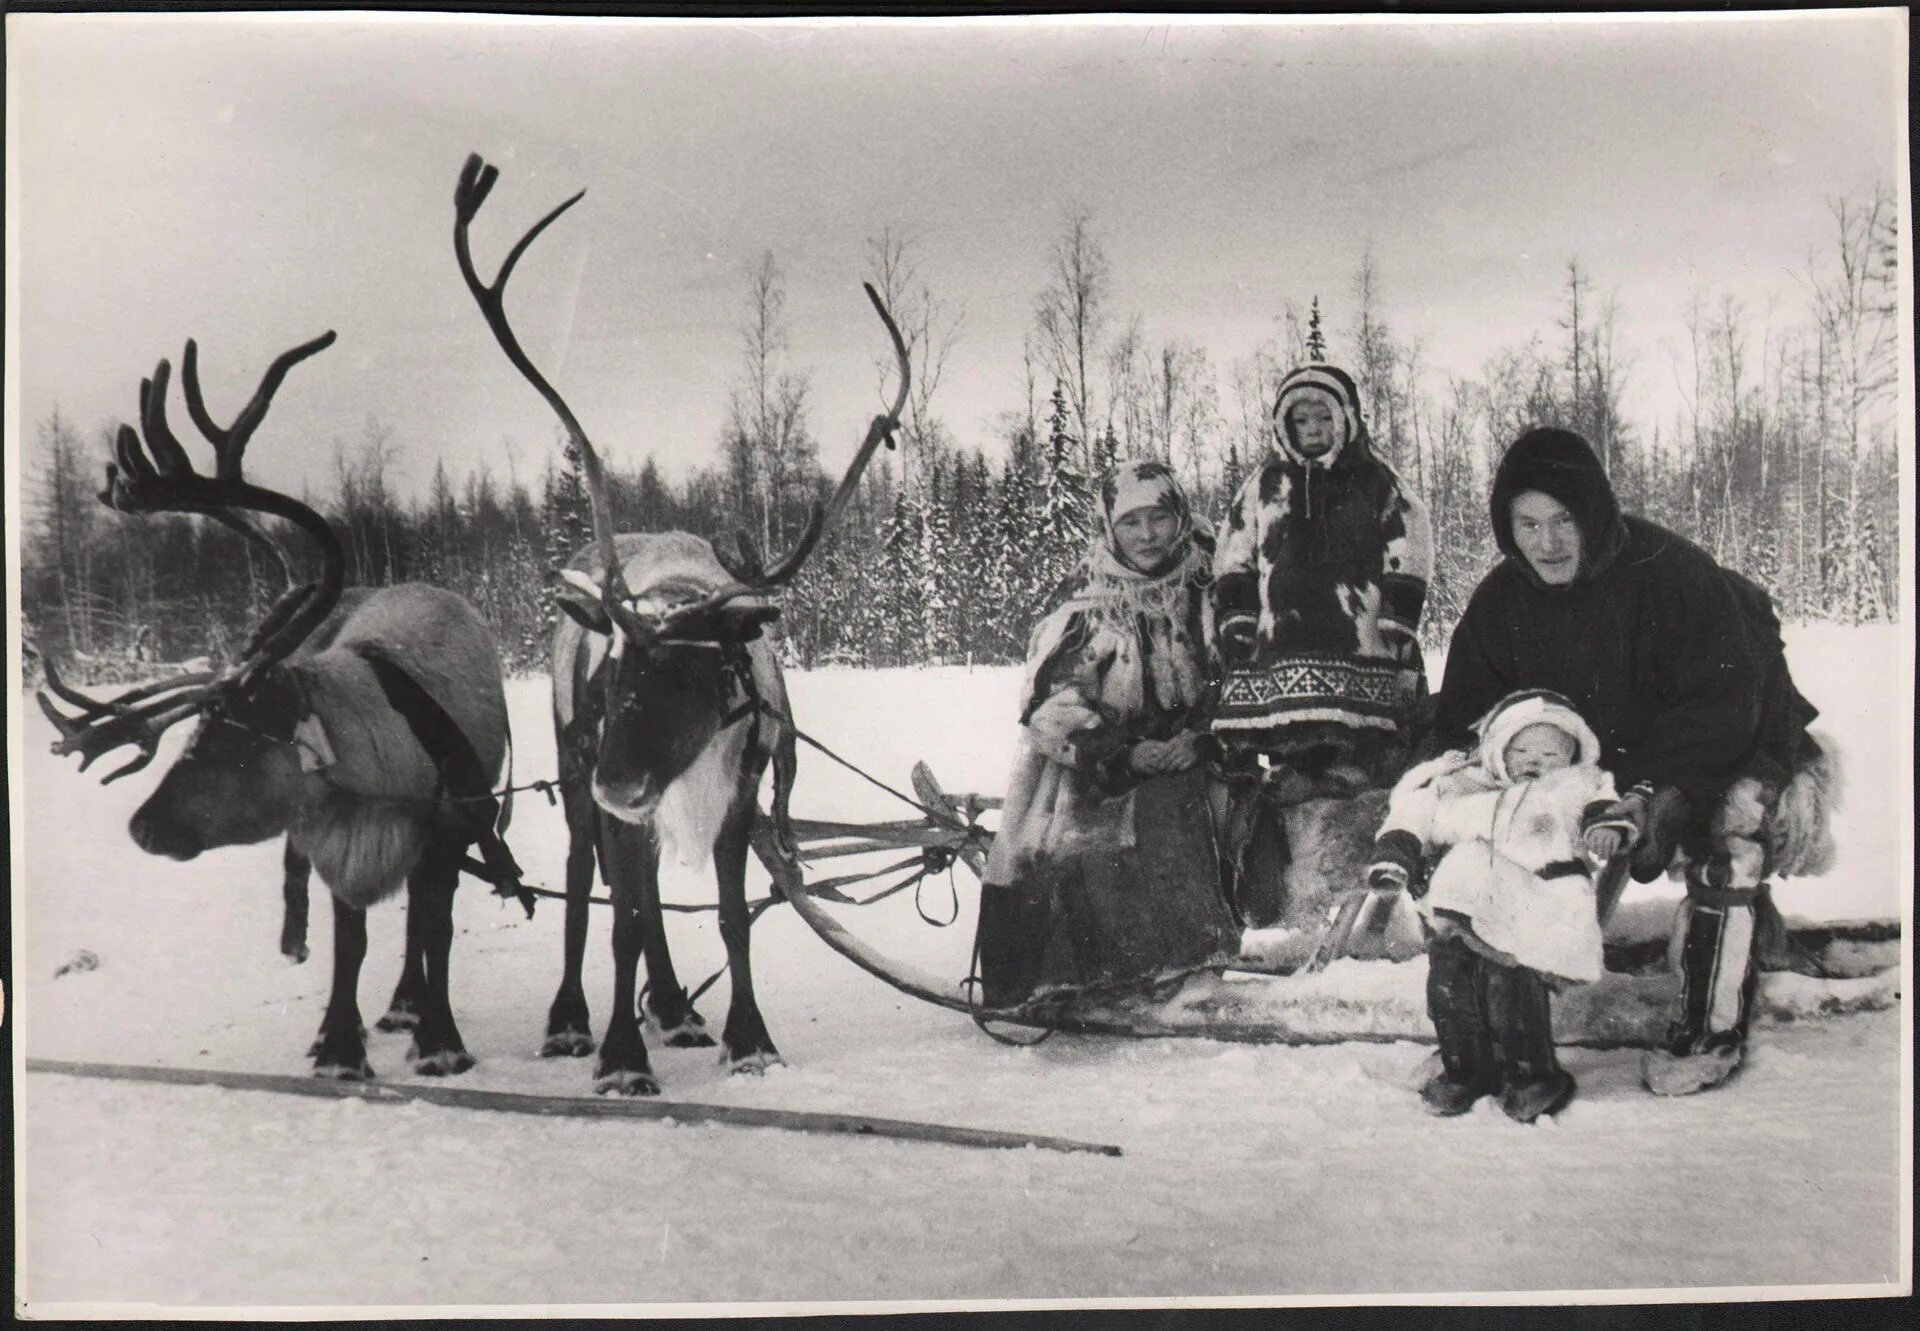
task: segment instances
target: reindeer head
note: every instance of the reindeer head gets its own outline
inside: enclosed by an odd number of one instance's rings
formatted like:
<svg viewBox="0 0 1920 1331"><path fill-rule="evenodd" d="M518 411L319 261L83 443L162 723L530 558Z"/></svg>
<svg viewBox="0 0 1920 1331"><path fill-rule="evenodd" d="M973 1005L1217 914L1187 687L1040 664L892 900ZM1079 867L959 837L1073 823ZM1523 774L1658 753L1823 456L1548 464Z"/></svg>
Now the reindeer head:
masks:
<svg viewBox="0 0 1920 1331"><path fill-rule="evenodd" d="M886 306L870 284L865 288L892 341L902 374L892 410L874 420L840 484L825 505L815 503L796 545L769 568L742 535L724 556L703 540L680 533L616 537L602 461L572 411L520 348L504 310L504 289L514 267L536 236L583 196L576 193L537 222L510 250L494 283L484 282L472 265L468 228L497 179L498 171L475 155L466 162L456 190L454 252L465 282L510 362L547 402L578 449L593 515L595 542L564 574L558 604L573 621L608 640L592 686L602 711L594 768L594 797L607 812L628 822L649 819L664 789L697 761L724 727L743 722L732 695L750 669L746 648L780 612L776 592L794 577L822 535L850 501L867 462L882 441L890 445L909 391L909 364L905 344Z"/></svg>
<svg viewBox="0 0 1920 1331"><path fill-rule="evenodd" d="M128 830L137 844L151 853L187 860L211 847L261 841L284 831L291 812L291 777L299 768L291 741L302 710L300 689L280 665L326 619L341 595L345 562L337 539L317 512L290 497L252 485L240 474L244 451L289 368L333 343L332 331L284 353L273 362L252 398L228 428L216 425L207 411L198 381L196 343L187 341L181 377L189 413L216 451L213 475L196 473L166 420L165 401L171 367L164 359L140 389L141 432L122 424L100 501L124 513L197 512L213 517L268 547L291 579L291 565L272 538L243 514L256 511L286 518L312 537L323 551L323 571L319 581L290 589L262 622L230 669L181 674L104 700L91 697L63 683L49 659L40 705L62 734L53 751L80 754L82 771L102 754L132 743L140 750L133 760L103 778L107 783L148 766L166 729L194 715L203 719L185 752L134 816ZM73 716L55 708L46 691L80 710Z"/></svg>

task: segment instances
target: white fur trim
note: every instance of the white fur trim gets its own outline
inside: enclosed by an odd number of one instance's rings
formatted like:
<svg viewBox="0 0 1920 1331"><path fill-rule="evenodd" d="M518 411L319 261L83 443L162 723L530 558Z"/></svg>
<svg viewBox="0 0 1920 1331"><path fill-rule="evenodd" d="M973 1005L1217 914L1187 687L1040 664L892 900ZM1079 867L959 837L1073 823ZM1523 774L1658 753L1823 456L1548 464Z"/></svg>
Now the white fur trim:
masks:
<svg viewBox="0 0 1920 1331"><path fill-rule="evenodd" d="M597 600L602 594L601 584L589 574L581 570L569 568L562 570L559 576L563 582Z"/></svg>
<svg viewBox="0 0 1920 1331"><path fill-rule="evenodd" d="M1357 403L1350 401L1343 385L1331 375L1317 369L1307 368L1290 373L1277 397L1270 418L1271 426L1277 445L1284 454L1298 462L1321 466L1332 465L1357 434ZM1327 400L1341 426L1340 440L1320 458L1309 459L1296 452L1286 429L1285 412L1295 398L1304 393L1311 393Z"/></svg>
<svg viewBox="0 0 1920 1331"><path fill-rule="evenodd" d="M1509 781L1504 762L1504 750L1518 732L1531 724L1547 724L1563 731L1575 739L1579 754L1578 761L1582 766L1598 764L1601 754L1600 742L1590 726L1571 707L1534 695L1512 703L1497 703L1480 722L1481 740L1479 752L1482 765L1502 783Z"/></svg>

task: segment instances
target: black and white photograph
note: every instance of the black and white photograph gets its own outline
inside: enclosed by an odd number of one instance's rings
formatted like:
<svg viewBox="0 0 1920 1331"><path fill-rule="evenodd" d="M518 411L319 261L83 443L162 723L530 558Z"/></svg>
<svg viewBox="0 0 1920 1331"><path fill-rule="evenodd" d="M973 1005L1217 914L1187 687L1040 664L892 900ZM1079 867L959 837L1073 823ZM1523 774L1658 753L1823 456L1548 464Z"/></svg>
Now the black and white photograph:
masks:
<svg viewBox="0 0 1920 1331"><path fill-rule="evenodd" d="M661 1317L1396 1305L1618 1305L1911 1296L1915 410L1907 9L1337 14L760 14L22 5L5 14L8 949L0 1015L12 1054L13 1313L23 1318Z"/></svg>

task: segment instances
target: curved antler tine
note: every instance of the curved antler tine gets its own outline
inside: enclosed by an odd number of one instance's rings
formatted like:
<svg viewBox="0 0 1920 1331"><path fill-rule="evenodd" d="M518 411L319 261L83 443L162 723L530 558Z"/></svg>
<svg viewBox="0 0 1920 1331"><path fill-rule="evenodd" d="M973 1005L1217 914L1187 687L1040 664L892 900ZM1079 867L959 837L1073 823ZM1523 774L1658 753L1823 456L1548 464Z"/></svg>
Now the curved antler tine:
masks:
<svg viewBox="0 0 1920 1331"><path fill-rule="evenodd" d="M225 431L214 422L206 408L198 377L197 346L195 339L187 338L184 348L181 374L183 393L190 417L205 438L213 443L224 437Z"/></svg>
<svg viewBox="0 0 1920 1331"><path fill-rule="evenodd" d="M542 232L584 196L583 189L553 208L524 234L510 250L492 284L482 279L474 265L470 245L470 224L499 176L497 168L487 164L476 152L465 161L456 186L454 240L455 258L465 283L504 353L560 420L580 454L589 496L596 542L604 569L601 580L603 605L611 611L626 598L626 583L616 555L610 499L601 459L570 407L525 353L505 314L504 290L517 263Z"/></svg>
<svg viewBox="0 0 1920 1331"><path fill-rule="evenodd" d="M157 471L162 476L191 475L192 468L184 449L172 432L166 414L166 396L170 378L170 364L163 358L158 363L151 381L143 380L141 386L141 429Z"/></svg>
<svg viewBox="0 0 1920 1331"><path fill-rule="evenodd" d="M866 294L881 318L895 349L900 368L900 384L891 411L874 418L863 441L836 490L824 506L817 502L812 505L801 535L790 552L764 574L762 585L775 586L787 582L795 575L827 528L835 522L851 499L870 458L882 442L893 448L892 436L908 398L911 376L910 360L904 340L884 301L870 283L863 283Z"/></svg>
<svg viewBox="0 0 1920 1331"><path fill-rule="evenodd" d="M295 582L295 573L290 559L283 547L260 526L239 513L216 511L210 515L217 521L266 549L275 562L285 582L291 587Z"/></svg>
<svg viewBox="0 0 1920 1331"><path fill-rule="evenodd" d="M142 756L104 779L109 782L147 765L155 754L159 740L167 729L202 710L210 695L210 687L204 684L186 696L151 700L140 708L94 717L83 723L59 713L43 694L36 695L44 712L63 736L52 747L52 752L62 755L77 753L81 756L80 770L85 771L98 757L129 744L138 745Z"/></svg>
<svg viewBox="0 0 1920 1331"><path fill-rule="evenodd" d="M246 507L285 518L301 528L315 541L322 553L322 572L319 582L287 592L253 639L238 665L226 677L244 683L289 654L317 628L337 604L344 584L345 556L338 537L327 522L307 506L278 494L243 484L238 487L244 494ZM285 607L285 623L270 631L272 621Z"/></svg>
<svg viewBox="0 0 1920 1331"><path fill-rule="evenodd" d="M762 559L749 534L744 529L737 528L712 543L717 560L731 577L742 584L757 584L764 578L764 568Z"/></svg>
<svg viewBox="0 0 1920 1331"><path fill-rule="evenodd" d="M455 202L457 218L470 220L484 202L498 177L497 168L486 164L478 153L471 153L462 168L456 188Z"/></svg>
<svg viewBox="0 0 1920 1331"><path fill-rule="evenodd" d="M60 675L51 656L44 656L42 662L46 685L54 694L70 704L84 708L91 713L104 712L108 705L102 701L92 698L66 684ZM36 692L44 709L49 707L44 695Z"/></svg>
<svg viewBox="0 0 1920 1331"><path fill-rule="evenodd" d="M142 742L139 751L133 759L119 768L101 778L101 785L109 784L148 766L156 755L158 735L154 735L149 742ZM82 770L87 765L83 761Z"/></svg>
<svg viewBox="0 0 1920 1331"><path fill-rule="evenodd" d="M212 671L188 672L127 690L111 698L104 699L91 697L63 680L49 658L43 658L46 689L66 703L81 709L81 717L70 717L49 711L56 724L80 722L86 724L112 717L122 717L134 713L133 704L147 702L184 689L198 689L213 682L218 676ZM52 707L42 691L37 690L36 695L44 710ZM174 698L156 704L162 707L174 705L180 699Z"/></svg>
<svg viewBox="0 0 1920 1331"><path fill-rule="evenodd" d="M283 352L270 366L253 396L240 412L224 439L216 441L218 457L217 477L221 479L239 479L244 447L263 419L274 395L292 367L332 345L337 336L335 330L329 330L310 341Z"/></svg>
<svg viewBox="0 0 1920 1331"><path fill-rule="evenodd" d="M888 414L888 418L896 428L907 403L911 377L910 356L904 339L883 299L871 283L863 283L863 288L885 327L895 350L901 373L895 400ZM887 445L893 446L890 436Z"/></svg>
<svg viewBox="0 0 1920 1331"><path fill-rule="evenodd" d="M45 692L36 690L35 697L43 713L64 738L70 739L85 727L83 723L59 711L48 698ZM64 693L59 693L63 698L69 696Z"/></svg>
<svg viewBox="0 0 1920 1331"><path fill-rule="evenodd" d="M290 589L282 595L250 637L242 653L242 660L251 657L283 630L287 623L309 600L317 590L317 584L307 583Z"/></svg>
<svg viewBox="0 0 1920 1331"><path fill-rule="evenodd" d="M146 458L139 436L130 425L122 423L117 430L114 449L117 467L109 466L108 502L111 506L124 511L133 511L133 492L154 480L157 474Z"/></svg>
<svg viewBox="0 0 1920 1331"><path fill-rule="evenodd" d="M532 226L507 255L495 280L494 289L499 292L503 292L513 270L524 253L545 229L585 196L586 190L582 189L558 205Z"/></svg>

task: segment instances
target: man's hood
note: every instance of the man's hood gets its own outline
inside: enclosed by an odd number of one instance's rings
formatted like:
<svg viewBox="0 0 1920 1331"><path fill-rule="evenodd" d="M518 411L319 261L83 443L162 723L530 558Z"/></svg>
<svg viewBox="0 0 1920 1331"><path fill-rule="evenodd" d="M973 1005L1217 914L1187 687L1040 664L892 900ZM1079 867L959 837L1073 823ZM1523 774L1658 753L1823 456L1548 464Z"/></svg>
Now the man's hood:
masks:
<svg viewBox="0 0 1920 1331"><path fill-rule="evenodd" d="M1575 585L1590 581L1612 563L1627 541L1627 527L1608 477L1588 442L1576 433L1555 427L1540 427L1526 432L1509 447L1497 470L1491 491L1490 514L1498 548L1535 586L1545 586L1514 542L1510 508L1515 497L1533 490L1547 495L1569 510L1581 535L1581 563Z"/></svg>

